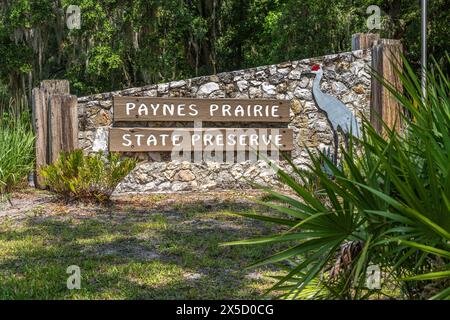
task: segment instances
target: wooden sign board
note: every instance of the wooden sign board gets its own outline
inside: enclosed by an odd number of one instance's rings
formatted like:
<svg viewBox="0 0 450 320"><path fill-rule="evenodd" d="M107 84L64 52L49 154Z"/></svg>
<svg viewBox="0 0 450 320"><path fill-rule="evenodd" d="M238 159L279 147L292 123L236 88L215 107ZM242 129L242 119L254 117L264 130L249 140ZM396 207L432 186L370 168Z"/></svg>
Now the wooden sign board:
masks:
<svg viewBox="0 0 450 320"><path fill-rule="evenodd" d="M262 99L210 99L188 98L164 98L142 97L113 97L113 113L114 121L200 121L223 122L275 122L288 123L290 120L290 102L286 100Z"/></svg>
<svg viewBox="0 0 450 320"><path fill-rule="evenodd" d="M109 150L119 152L140 152L181 150L202 151L208 148L214 150L221 149L225 151L248 150L276 150L287 151L293 149L293 129L283 128L204 128L200 129L194 128L111 128L109 134Z"/></svg>

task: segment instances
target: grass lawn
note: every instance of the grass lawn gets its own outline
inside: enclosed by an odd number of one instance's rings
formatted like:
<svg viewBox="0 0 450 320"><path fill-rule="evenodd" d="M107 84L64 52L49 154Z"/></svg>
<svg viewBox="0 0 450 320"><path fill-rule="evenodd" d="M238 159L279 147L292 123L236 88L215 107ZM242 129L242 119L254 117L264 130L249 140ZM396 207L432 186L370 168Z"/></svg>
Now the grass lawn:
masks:
<svg viewBox="0 0 450 320"><path fill-rule="evenodd" d="M51 194L30 189L13 195L13 208L7 203L0 203L0 299L258 299L273 282L269 275L274 275L278 272L272 268L244 269L251 263L272 253L271 248L261 246L219 247L222 242L266 235L275 229L272 225L235 216L230 212L252 212L265 209L256 206L237 193L226 193L124 196L114 198L109 208L78 204L65 204L59 201ZM67 290L66 283L68 276L65 269L71 265L78 265L81 270L81 290Z"/></svg>

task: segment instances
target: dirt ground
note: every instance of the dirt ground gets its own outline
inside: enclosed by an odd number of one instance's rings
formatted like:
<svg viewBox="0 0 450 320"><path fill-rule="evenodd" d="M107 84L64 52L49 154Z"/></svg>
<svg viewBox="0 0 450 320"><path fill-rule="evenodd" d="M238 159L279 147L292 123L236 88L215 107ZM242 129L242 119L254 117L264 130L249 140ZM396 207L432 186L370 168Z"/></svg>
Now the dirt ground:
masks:
<svg viewBox="0 0 450 320"><path fill-rule="evenodd" d="M11 201L12 205L6 201L0 202L0 219L4 218L8 219L19 220L29 217L32 213L48 217L53 215L62 211L77 217L100 213L120 214L123 210L128 211L148 213L155 212L167 212L176 211L182 209L188 210L197 208L203 211L211 209L222 209L232 207L242 206L246 208L251 207L256 207L251 199L258 199L264 196L264 193L257 191L232 191L228 190L224 191L188 193L172 193L164 194L160 193L138 194L125 194L113 196L109 205L101 206L94 204L89 204L76 202L72 203L67 203L58 198L55 194L44 190L40 190L32 188L27 188L22 191L14 193L11 197Z"/></svg>

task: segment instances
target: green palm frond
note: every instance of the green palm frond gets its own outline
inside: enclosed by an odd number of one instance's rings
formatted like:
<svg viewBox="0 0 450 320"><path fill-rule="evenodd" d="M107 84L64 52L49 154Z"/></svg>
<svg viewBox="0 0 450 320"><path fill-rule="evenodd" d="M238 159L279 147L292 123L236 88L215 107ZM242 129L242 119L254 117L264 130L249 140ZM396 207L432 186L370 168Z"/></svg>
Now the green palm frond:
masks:
<svg viewBox="0 0 450 320"><path fill-rule="evenodd" d="M404 131L400 134L383 124L384 134L378 133L367 120L363 122L363 137L356 141L350 137L349 149L341 149L340 165L336 165L325 155L315 150L307 149L311 161L307 171L296 167L286 155L285 164L276 169L278 179L290 192L274 190L265 186L254 185L270 194L271 200L257 202L279 213L282 217L256 214L244 216L286 226L286 231L265 238L235 241L227 245L284 243L288 248L260 260L252 266L270 263L279 264L284 261L290 261L284 275L277 278L278 282L271 290L281 292L279 297L287 299L325 297L347 299L366 299L375 293L391 297L391 291L396 293L398 297L415 297L423 289L421 281L450 281L448 269L450 228L450 81L436 63L428 75L427 98L422 97L420 81L405 59L404 70L397 70L403 84L404 92L378 77L406 111L402 117ZM385 289L374 291L365 287L366 271L371 263L379 266L385 278ZM448 297L449 289L445 287L441 292L428 298L441 299ZM328 172L323 171L324 163Z"/></svg>

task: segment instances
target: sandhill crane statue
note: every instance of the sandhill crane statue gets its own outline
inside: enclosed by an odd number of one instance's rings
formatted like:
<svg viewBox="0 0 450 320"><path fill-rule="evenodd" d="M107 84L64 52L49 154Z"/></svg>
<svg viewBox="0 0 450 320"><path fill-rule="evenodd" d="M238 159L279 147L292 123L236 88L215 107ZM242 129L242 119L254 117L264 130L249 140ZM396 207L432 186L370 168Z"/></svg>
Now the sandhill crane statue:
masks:
<svg viewBox="0 0 450 320"><path fill-rule="evenodd" d="M339 142L338 134L337 133L339 129L342 132L346 138L351 134L360 139L360 128L357 119L350 109L342 102L335 97L321 92L320 83L323 76L323 71L321 66L316 64L312 66L311 73L316 74L316 76L313 82L313 96L318 108L325 113L333 131L334 139L334 162L337 163L337 157Z"/></svg>

